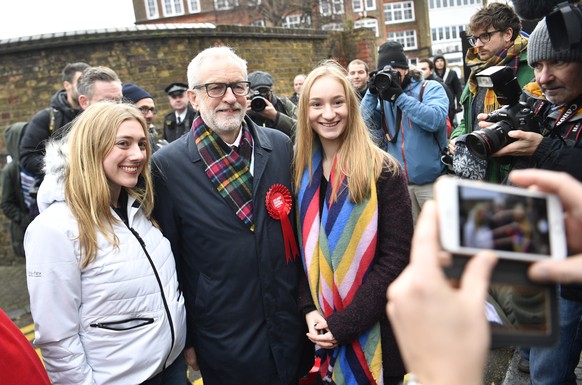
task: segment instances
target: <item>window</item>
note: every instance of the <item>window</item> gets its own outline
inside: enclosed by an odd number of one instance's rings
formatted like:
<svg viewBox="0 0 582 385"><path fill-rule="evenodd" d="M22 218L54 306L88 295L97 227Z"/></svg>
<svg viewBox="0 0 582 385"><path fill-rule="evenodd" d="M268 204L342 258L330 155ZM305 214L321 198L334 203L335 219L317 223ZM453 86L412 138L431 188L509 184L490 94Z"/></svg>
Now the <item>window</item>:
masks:
<svg viewBox="0 0 582 385"><path fill-rule="evenodd" d="M417 49L417 39L415 30L409 30L405 31L392 32L388 34L388 40L399 41L397 42L401 43L405 50Z"/></svg>
<svg viewBox="0 0 582 385"><path fill-rule="evenodd" d="M460 38L461 32L465 30L465 26L461 25L457 25L455 26L448 26L436 28L431 28L431 36L432 42L447 41L456 40Z"/></svg>
<svg viewBox="0 0 582 385"><path fill-rule="evenodd" d="M333 12L333 13L337 15L341 15L345 13L344 6L344 1L342 0L332 0Z"/></svg>
<svg viewBox="0 0 582 385"><path fill-rule="evenodd" d="M389 3L384 3L384 15L385 23L388 24L415 21L414 8L414 1L403 1L405 2Z"/></svg>
<svg viewBox="0 0 582 385"><path fill-rule="evenodd" d="M239 5L238 0L214 0L215 9L218 10L229 10L234 8L238 6Z"/></svg>
<svg viewBox="0 0 582 385"><path fill-rule="evenodd" d="M337 15L344 14L344 9L343 0L320 0L320 14L323 16L331 16L332 14Z"/></svg>
<svg viewBox="0 0 582 385"><path fill-rule="evenodd" d="M157 1L155 0L145 0L145 5L147 17L149 19L155 19L159 18L158 8L157 5Z"/></svg>
<svg viewBox="0 0 582 385"><path fill-rule="evenodd" d="M163 2L164 12L164 16L169 16L180 15L184 14L182 0L164 0Z"/></svg>
<svg viewBox="0 0 582 385"><path fill-rule="evenodd" d="M482 6L482 0L430 0L429 5L429 9L442 8L449 8L462 6L475 5Z"/></svg>
<svg viewBox="0 0 582 385"><path fill-rule="evenodd" d="M352 7L354 12L360 12L364 11L375 10L376 8L376 1L374 0L352 0Z"/></svg>
<svg viewBox="0 0 582 385"><path fill-rule="evenodd" d="M329 16L332 14L331 7L329 0L321 0L320 3L320 14L323 16Z"/></svg>
<svg viewBox="0 0 582 385"><path fill-rule="evenodd" d="M343 24L341 23L330 23L328 24L322 25L321 29L324 30L343 31Z"/></svg>
<svg viewBox="0 0 582 385"><path fill-rule="evenodd" d="M266 25L266 23L264 19L259 19L261 20L256 20L251 23L252 26L265 27Z"/></svg>
<svg viewBox="0 0 582 385"><path fill-rule="evenodd" d="M200 4L200 0L189 0L188 2L189 8L189 12L192 13L197 13L201 12Z"/></svg>
<svg viewBox="0 0 582 385"><path fill-rule="evenodd" d="M378 24L376 19L372 19L368 18L369 19L362 19L355 21L354 26L354 28L371 28L374 32L375 36L378 37L379 35L378 28Z"/></svg>
<svg viewBox="0 0 582 385"><path fill-rule="evenodd" d="M286 16L283 22L283 27L288 28L301 28L302 26L301 19L301 15L297 14L294 15Z"/></svg>

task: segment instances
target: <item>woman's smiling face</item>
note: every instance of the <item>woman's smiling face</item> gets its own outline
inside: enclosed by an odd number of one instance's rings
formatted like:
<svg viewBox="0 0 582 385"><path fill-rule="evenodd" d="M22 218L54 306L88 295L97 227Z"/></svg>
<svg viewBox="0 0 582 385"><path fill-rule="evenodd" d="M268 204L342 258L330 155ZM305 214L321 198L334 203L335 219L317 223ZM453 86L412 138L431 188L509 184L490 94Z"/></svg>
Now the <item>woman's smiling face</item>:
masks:
<svg viewBox="0 0 582 385"><path fill-rule="evenodd" d="M337 80L329 76L323 76L314 82L311 88L309 96L309 119L311 127L318 135L323 143L324 141L332 142L339 141L347 125L348 117L348 111L346 93L341 83Z"/></svg>

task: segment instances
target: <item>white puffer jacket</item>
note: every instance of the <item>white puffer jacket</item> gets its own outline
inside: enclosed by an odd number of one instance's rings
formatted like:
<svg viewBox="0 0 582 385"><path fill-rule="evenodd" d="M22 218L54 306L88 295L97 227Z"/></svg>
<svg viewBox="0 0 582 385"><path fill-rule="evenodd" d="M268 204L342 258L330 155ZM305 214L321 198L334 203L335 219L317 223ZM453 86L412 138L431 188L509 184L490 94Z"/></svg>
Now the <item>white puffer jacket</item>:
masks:
<svg viewBox="0 0 582 385"><path fill-rule="evenodd" d="M44 211L29 225L25 238L27 280L32 314L35 325L35 346L40 347L49 377L54 384L139 384L160 372L174 361L183 350L186 333L184 302L178 287L174 260L168 240L147 219L133 198L129 197L128 208L128 227L121 221L114 229L119 241L119 249L115 248L98 232L99 251L96 260L81 270L77 224L64 200L63 173L66 156L60 147L53 144L47 147L45 170L47 174L39 192L39 207Z"/></svg>

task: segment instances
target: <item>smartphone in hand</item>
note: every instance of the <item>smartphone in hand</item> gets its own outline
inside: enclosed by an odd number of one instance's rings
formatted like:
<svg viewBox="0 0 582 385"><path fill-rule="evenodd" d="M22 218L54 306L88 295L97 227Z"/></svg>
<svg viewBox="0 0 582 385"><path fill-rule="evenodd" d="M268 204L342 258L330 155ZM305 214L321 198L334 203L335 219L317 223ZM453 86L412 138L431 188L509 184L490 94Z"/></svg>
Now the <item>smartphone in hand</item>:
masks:
<svg viewBox="0 0 582 385"><path fill-rule="evenodd" d="M439 218L439 233L442 249L453 254L453 264L444 270L452 281L458 280L468 259L482 250L492 250L500 257L493 274L485 308L492 332L492 345L503 346L518 344L522 346L543 346L552 344L556 340L558 331L557 286L552 284L541 285L528 280L527 270L532 262L547 258L564 259L567 252L562 205L556 195L522 188L461 179L446 176L438 179L434 186Z"/></svg>

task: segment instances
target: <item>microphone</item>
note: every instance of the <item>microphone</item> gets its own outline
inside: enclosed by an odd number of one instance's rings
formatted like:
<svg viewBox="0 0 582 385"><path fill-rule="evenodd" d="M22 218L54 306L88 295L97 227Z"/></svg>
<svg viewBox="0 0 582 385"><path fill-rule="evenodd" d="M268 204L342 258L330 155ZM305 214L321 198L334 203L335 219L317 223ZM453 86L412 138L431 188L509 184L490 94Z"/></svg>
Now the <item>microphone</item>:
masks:
<svg viewBox="0 0 582 385"><path fill-rule="evenodd" d="M519 17L523 19L528 20L540 19L548 15L554 8L557 5L561 2L563 2L566 0L513 0L513 4L515 12ZM570 4L577 0L569 0Z"/></svg>

